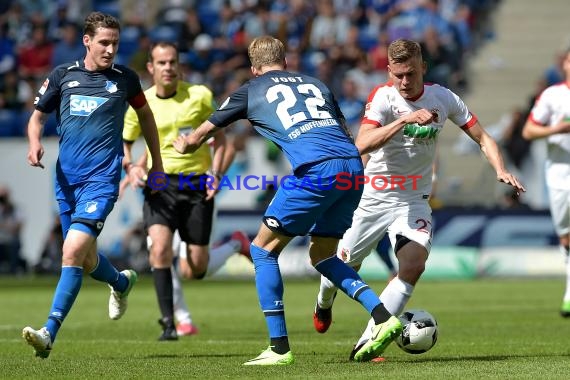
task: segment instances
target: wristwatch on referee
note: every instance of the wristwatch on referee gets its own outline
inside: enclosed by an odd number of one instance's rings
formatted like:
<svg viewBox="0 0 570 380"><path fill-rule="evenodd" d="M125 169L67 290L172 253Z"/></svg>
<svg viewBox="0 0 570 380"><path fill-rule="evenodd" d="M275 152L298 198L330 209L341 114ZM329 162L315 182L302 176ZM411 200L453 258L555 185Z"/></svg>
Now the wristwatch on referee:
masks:
<svg viewBox="0 0 570 380"><path fill-rule="evenodd" d="M123 170L124 170L127 175L128 173L128 171L134 166L136 166L131 162L125 162L127 163L123 163Z"/></svg>
<svg viewBox="0 0 570 380"><path fill-rule="evenodd" d="M209 176L210 175L216 177L217 180L220 181L223 175L223 174L216 170L212 170L214 169L208 171Z"/></svg>

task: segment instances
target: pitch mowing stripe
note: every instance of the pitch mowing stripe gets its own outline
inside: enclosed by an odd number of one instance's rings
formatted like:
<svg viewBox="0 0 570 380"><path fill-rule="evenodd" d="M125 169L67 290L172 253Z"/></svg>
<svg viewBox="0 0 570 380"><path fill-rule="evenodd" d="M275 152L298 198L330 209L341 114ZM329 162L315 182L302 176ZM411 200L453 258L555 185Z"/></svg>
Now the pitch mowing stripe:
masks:
<svg viewBox="0 0 570 380"><path fill-rule="evenodd" d="M0 331L18 330L20 330L20 333L24 326L20 325L0 325Z"/></svg>
<svg viewBox="0 0 570 380"><path fill-rule="evenodd" d="M164 345L153 339L145 340L121 339L79 339L73 338L72 340L73 344L81 343L82 344L99 344L103 343L116 344L143 344L147 345L152 344L157 344ZM205 344L210 345L228 345L243 344L248 345L253 342L250 340L221 340L209 339L206 341L199 341L201 345ZM12 343L15 342L24 342L21 336L20 330L16 338L0 338L0 342ZM298 340L292 343L296 346L314 346L314 342ZM351 343L337 341L329 344L336 346L343 346L348 347ZM57 339L57 343L64 343L67 341L72 341L68 338ZM187 338L183 337L177 342L191 341L192 337ZM260 340L259 343L262 347L264 342Z"/></svg>

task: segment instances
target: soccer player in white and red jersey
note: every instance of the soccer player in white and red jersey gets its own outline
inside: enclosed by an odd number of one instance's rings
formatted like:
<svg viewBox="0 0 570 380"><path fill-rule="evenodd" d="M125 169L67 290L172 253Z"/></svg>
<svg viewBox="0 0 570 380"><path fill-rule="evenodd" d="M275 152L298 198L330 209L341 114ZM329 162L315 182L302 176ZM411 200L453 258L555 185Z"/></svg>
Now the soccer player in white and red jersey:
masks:
<svg viewBox="0 0 570 380"><path fill-rule="evenodd" d="M559 238L560 247L566 258L566 287L560 312L563 317L570 317L570 261L569 256L570 234L570 90L570 50L568 50L563 61L563 69L565 73L565 81L546 88L541 95L537 98L525 125L523 129L523 137L530 140L546 138L547 142L546 180L548 189L551 214L556 232Z"/></svg>
<svg viewBox="0 0 570 380"><path fill-rule="evenodd" d="M432 187L432 167L435 157L437 137L448 118L477 143L496 172L497 180L513 186L518 191L526 191L518 179L506 170L498 146L459 97L447 88L434 84L424 84L423 78L426 68L419 44L410 40L396 40L389 45L389 82L375 88L369 96L356 143L361 155L371 154L364 173L372 180L365 185L363 195L354 216L351 228L345 233L337 251L338 257L358 270L363 261L387 232L399 263L398 275L386 287L379 297L392 315L399 315L410 298L416 284L424 270L431 246L432 228L431 210L428 200ZM317 332L325 333L332 322L332 307L337 288L327 279L321 276L321 284L314 315L314 324ZM355 346L350 358L370 339L370 323ZM395 186L386 186L386 179Z"/></svg>

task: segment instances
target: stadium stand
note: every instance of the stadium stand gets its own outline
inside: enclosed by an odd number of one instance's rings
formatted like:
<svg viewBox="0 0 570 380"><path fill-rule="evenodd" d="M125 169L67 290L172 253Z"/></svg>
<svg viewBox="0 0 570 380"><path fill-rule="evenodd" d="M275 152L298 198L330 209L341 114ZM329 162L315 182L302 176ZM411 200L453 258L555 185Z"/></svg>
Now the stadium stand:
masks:
<svg viewBox="0 0 570 380"><path fill-rule="evenodd" d="M44 78L28 75L18 58L36 29L48 30L45 45L54 44L56 52L64 25L79 22L90 10L99 10L120 17L124 28L117 62L140 67L150 40L166 39L178 42L188 81L209 84L220 102L230 89L249 75L248 64L244 49L250 39L261 34L272 34L286 41L292 64L294 59L298 70L321 77L341 98L344 79L349 78L356 86L356 91L362 103L373 85L386 78L385 48L396 37L410 37L422 42L430 65L427 76L430 81L439 82L460 93L485 125L491 125L516 106L524 106L535 89L537 78L547 67L554 64L555 54L566 31L562 27L555 31L540 27L542 19L560 19L567 7L565 0L553 0L548 7L537 7L532 0L509 1L493 0L327 0L312 2L297 0L203 1L183 0L166 0L162 2L122 0L66 0L50 1L8 0L2 2L0 18L0 134L2 138L22 138L25 134L25 124L33 105L33 97ZM438 194L448 204L491 204L502 194L495 192L491 171L482 160L464 160L452 148L457 137L456 131L443 131L441 138L441 154L447 158L442 161ZM55 120L51 117L45 131L46 136L56 136ZM527 27L516 21L528 14L534 14ZM8 83L16 72L17 91ZM468 168L462 166L463 161L469 161ZM492 190L479 191L483 186ZM493 94L493 101L489 102L489 94ZM462 173L471 173L467 179Z"/></svg>

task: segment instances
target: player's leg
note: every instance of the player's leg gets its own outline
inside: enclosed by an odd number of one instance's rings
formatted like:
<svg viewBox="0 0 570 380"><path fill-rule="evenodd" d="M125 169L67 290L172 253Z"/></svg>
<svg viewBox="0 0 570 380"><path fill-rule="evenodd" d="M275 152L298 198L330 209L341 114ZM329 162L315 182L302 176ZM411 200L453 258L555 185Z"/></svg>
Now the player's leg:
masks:
<svg viewBox="0 0 570 380"><path fill-rule="evenodd" d="M30 327L25 327L23 331L23 336L27 343L34 347L35 355L44 358L48 357L58 332L66 317L70 311L79 292L82 284L83 272L83 261L87 255L87 251L91 249L95 242L95 237L82 231L70 230L65 238L63 248L62 266L59 280L53 296L52 303L47 321L42 329L36 331Z"/></svg>
<svg viewBox="0 0 570 380"><path fill-rule="evenodd" d="M372 333L373 337L355 351L354 360L361 361L368 361L380 355L402 330L402 325L398 319L388 312L378 297L361 278L355 270L341 260L334 254L326 259L326 252L335 252L337 242L335 238L313 237L311 247L311 260L317 270L337 287L350 297L360 303L372 317L373 322Z"/></svg>
<svg viewBox="0 0 570 380"><path fill-rule="evenodd" d="M149 238L152 242L149 257L155 289L161 315L159 322L163 328L163 332L159 338L159 341L169 341L178 339L176 332L174 320L173 282L171 268L173 260L172 243L173 232L169 226L161 224L151 224L147 230Z"/></svg>
<svg viewBox="0 0 570 380"><path fill-rule="evenodd" d="M95 245L87 258L90 262L90 266L84 266L85 269L89 268L93 268L89 273L92 278L98 281L104 282L108 284L111 290L109 301L109 317L113 320L119 320L126 311L128 304L128 296L132 288L135 284L138 278L137 273L131 269L127 269L119 272L104 255L96 252Z"/></svg>
<svg viewBox="0 0 570 380"><path fill-rule="evenodd" d="M174 316L176 324L176 331L179 336L188 336L198 334L198 328L194 325L190 311L185 299L182 287L181 278L175 265L171 268L173 283L173 296Z"/></svg>
<svg viewBox="0 0 570 380"><path fill-rule="evenodd" d="M128 304L128 296L131 290L138 278L137 273L131 269L127 269L119 272L112 264L105 255L100 254L96 250L96 245L94 245L87 256L84 269L88 271L90 276L94 279L98 281L107 283L111 290L109 301L109 317L113 320L119 320L126 311Z"/></svg>
<svg viewBox="0 0 570 380"><path fill-rule="evenodd" d="M262 224L257 235L251 245L251 256L254 263L256 287L260 306L264 314L269 336L270 346L257 357L248 361L244 365L271 365L290 364L295 361L290 349L285 318L285 306L283 302L284 287L278 261L280 253L293 237L306 234L314 223L315 217L310 208L315 206L307 199L303 199L307 192L295 186L296 178L291 178L289 183L279 187L272 201L269 205L264 215Z"/></svg>
<svg viewBox="0 0 570 380"><path fill-rule="evenodd" d="M397 318L389 313L380 301L378 297L360 277L354 269L347 265L334 255L316 263L315 268L322 274L328 278L340 289L346 294L358 302L367 310L374 320L374 325L372 328L372 338L363 345L355 352L354 360L359 361L368 361L380 355L402 330L402 324ZM326 248L331 248L331 238L313 238L312 260L317 260L323 256L315 253L319 250L322 254Z"/></svg>
<svg viewBox="0 0 570 380"><path fill-rule="evenodd" d="M425 265L429 254L426 247L402 235L396 235L396 253L399 264L399 272L397 277L390 281L380 296L386 306L393 314L398 315L402 312L413 292L416 284L425 269Z"/></svg>
<svg viewBox="0 0 570 380"><path fill-rule="evenodd" d="M204 279L209 271L209 261L221 266L225 260L220 265L215 258L211 258L209 247L214 215L214 199L206 200L206 189L203 190L189 190L184 193L184 201L185 217L179 219L179 231L181 240L187 244L186 260L180 260L179 265L180 272L184 278L191 279ZM235 252L227 253L228 256Z"/></svg>
<svg viewBox="0 0 570 380"><path fill-rule="evenodd" d="M380 295L380 298L389 312L397 316L401 313L412 295L416 284L424 270L431 246L431 214L427 206L420 205L413 209L418 216L401 215L395 217L389 229L390 238L394 241L394 248L399 265L399 271L397 276L389 282ZM351 358L359 347L367 343L371 337L374 321L371 319L356 344L351 354Z"/></svg>
<svg viewBox="0 0 570 380"><path fill-rule="evenodd" d="M230 240L213 248L206 246L191 245L188 253L186 254L187 260L181 260L179 268L183 277L191 279L200 279L211 276L217 272L226 262L230 257L234 256L236 252L251 260L249 245L249 239L246 234L240 231L235 231Z"/></svg>
<svg viewBox="0 0 570 380"><path fill-rule="evenodd" d="M371 217L361 215L357 210L354 214L351 227L345 233L337 248L336 255L343 261L353 268L358 271L364 259L368 256L379 239L385 232L384 224L375 216ZM316 330L321 333L326 332L332 322L332 305L336 294L337 288L327 277L321 276L320 288L313 317L313 323Z"/></svg>
<svg viewBox="0 0 570 380"><path fill-rule="evenodd" d="M180 232L182 240L189 243L189 250L187 254L187 260L181 260L180 265L181 274L186 278L195 279L201 279L214 274L225 264L229 257L233 256L237 252L249 258L249 237L240 231L234 232L229 241L214 248L209 249L214 213L214 199L204 201L205 193L195 192L192 196L192 210L189 217L184 223L185 228L181 228Z"/></svg>
<svg viewBox="0 0 570 380"><path fill-rule="evenodd" d="M270 230L267 226L262 224L256 237L251 245L251 254L255 269L255 280L259 303L264 314L270 341L270 346L255 358L248 361L243 365L286 365L294 363L294 359L290 349L286 325L283 298L284 288L278 262L279 254L292 238L292 236L283 235L278 232ZM267 223L267 217L264 222Z"/></svg>
<svg viewBox="0 0 570 380"><path fill-rule="evenodd" d="M310 251L311 261L314 267L337 287L350 297L358 302L365 308L375 321L373 332L374 337L355 354L355 361L366 361L381 354L403 328L401 322L387 311L375 293L362 279L355 270L336 256L338 241L351 225L354 212L357 208L362 194L362 188L358 181L363 172L360 160L330 160L319 167L321 173L329 173L339 164L337 173L346 172L353 174L344 178L353 182L351 188L335 186L338 180L336 175L330 179L333 185L325 194L321 194L320 203L322 208L319 212L315 223L310 232L312 239Z"/></svg>
<svg viewBox="0 0 570 380"><path fill-rule="evenodd" d="M570 247L569 249L570 241L570 234L568 234L559 237L560 247L562 252L565 257L566 281L565 291L560 312L562 317L566 318L570 317Z"/></svg>
<svg viewBox="0 0 570 380"><path fill-rule="evenodd" d="M96 246L94 245L87 255L84 265L85 270L89 272L90 276L95 280L107 283L110 289L108 308L109 317L113 320L117 320L121 318L127 310L128 304L128 297L138 278L137 273L131 269L127 269L119 272L105 256L96 252ZM119 188L119 184L102 183L96 182L86 184L87 189L83 189L76 207L76 213L73 220L79 221L85 224L92 224L91 228L95 233L99 234L106 218L112 210L117 199ZM97 198L93 200L89 200L91 194L96 194Z"/></svg>
<svg viewBox="0 0 570 380"><path fill-rule="evenodd" d="M397 270L395 264L392 259L390 255L390 241L387 235L383 235L385 236L381 239L380 239L375 249L378 255L385 265L389 273L388 278L388 282L395 278L397 274Z"/></svg>
<svg viewBox="0 0 570 380"><path fill-rule="evenodd" d="M181 236L180 256L177 268L183 277L191 279L202 279L215 273L237 250L241 249L241 242L231 241L209 251L209 247L214 215L214 199L205 201L205 193L195 191L187 194L188 216L180 224L179 232ZM174 308L178 322L177 330L182 335L190 335L195 334L199 331L192 323L189 311L185 303L181 286L175 286L178 279L178 272L173 276L175 291L175 297ZM180 295L176 295L178 288Z"/></svg>
<svg viewBox="0 0 570 380"><path fill-rule="evenodd" d="M216 273L226 262L231 256L235 255L236 252L245 257L251 261L250 246L251 243L248 236L242 231L237 231L233 232L229 241L210 249L209 260L206 275L210 276Z"/></svg>
<svg viewBox="0 0 570 380"><path fill-rule="evenodd" d="M179 218L187 215L187 209L183 207L184 197L178 189L177 181L171 178L168 187L160 192L152 193L150 187L143 190L144 195L143 214L144 226L148 236L149 258L157 300L161 314L159 321L163 331L157 340L162 341L172 341L178 339L174 321L173 288L171 267L173 263L173 235L178 226Z"/></svg>
<svg viewBox="0 0 570 380"><path fill-rule="evenodd" d="M423 270L427 256L426 248L400 235L399 241L403 246L397 250L397 255L400 267L400 271L396 277L389 282L380 295L380 298L388 311L392 314L397 316L403 311L413 292L416 284ZM374 321L370 319L367 326L355 346L356 348L365 343L371 338L371 331Z"/></svg>
<svg viewBox="0 0 570 380"><path fill-rule="evenodd" d="M181 241L178 231L175 231L173 239L172 248L175 255L174 262L171 267L173 290L173 297L174 317L176 324L176 331L179 336L186 336L193 335L198 333L198 329L194 326L189 308L185 300L181 279L178 269L177 263L181 260L186 260L187 250L187 245Z"/></svg>
<svg viewBox="0 0 570 380"><path fill-rule="evenodd" d="M565 261L566 285L560 312L562 317L570 317L570 260L569 256L570 234L570 191L566 190L549 187L548 189L551 215L552 219L559 241L560 249L564 256Z"/></svg>
<svg viewBox="0 0 570 380"><path fill-rule="evenodd" d="M47 358L57 334L65 318L71 309L81 287L84 270L91 271L96 264L96 239L100 232L107 216L112 209L116 198L116 188L111 185L106 187L99 184L88 184L77 187L62 188L56 183L56 192L60 210L60 217L64 239L61 274L53 298L48 320L43 328L38 331L26 326L23 331L23 336L27 343L34 347L36 356ZM129 285L129 281L120 281L118 276L112 279L116 286L124 286L124 291ZM70 213L73 209L78 210L75 214Z"/></svg>
<svg viewBox="0 0 570 380"><path fill-rule="evenodd" d="M380 296L386 307L392 314L399 315L403 310L414 290L415 285L423 273L431 248L432 226L431 210L427 203L410 204L401 214L396 210L392 211L395 215L388 229L389 236L393 244L399 267L398 276L389 282Z"/></svg>
<svg viewBox="0 0 570 380"><path fill-rule="evenodd" d="M234 251L245 257L247 259L252 262L250 247L251 241L247 233L241 230L237 230L232 233L229 243L233 247ZM214 250L218 248L211 249L214 254Z"/></svg>

